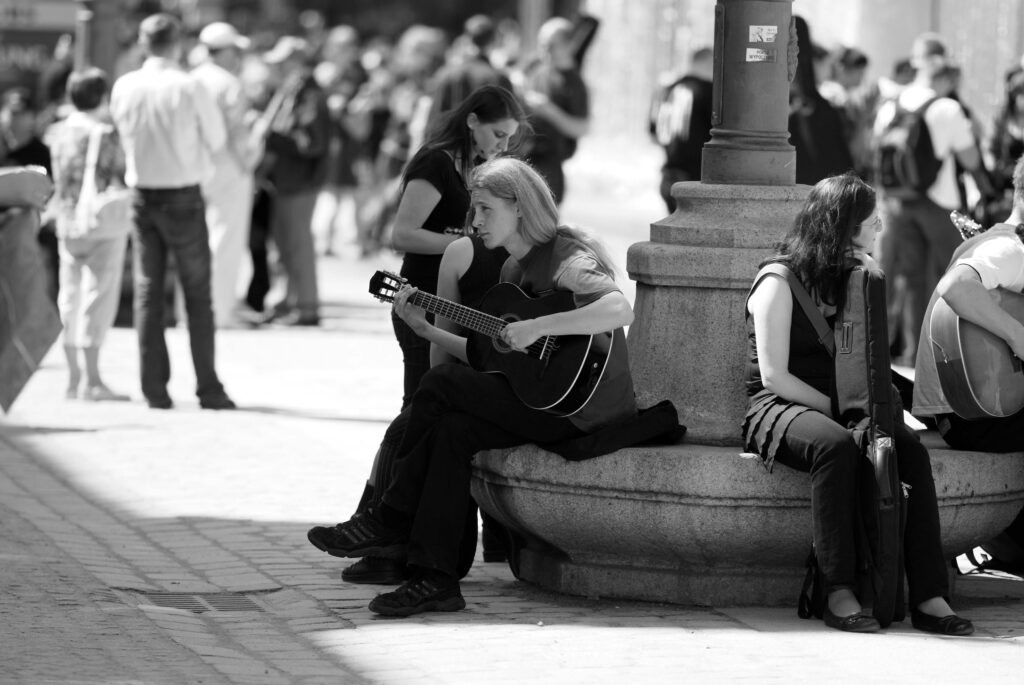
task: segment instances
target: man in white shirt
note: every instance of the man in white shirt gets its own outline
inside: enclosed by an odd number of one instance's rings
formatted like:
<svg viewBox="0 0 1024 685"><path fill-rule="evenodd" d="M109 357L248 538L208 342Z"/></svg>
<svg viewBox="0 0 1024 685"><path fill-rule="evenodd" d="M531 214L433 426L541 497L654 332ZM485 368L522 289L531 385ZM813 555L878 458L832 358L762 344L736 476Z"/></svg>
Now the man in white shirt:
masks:
<svg viewBox="0 0 1024 685"><path fill-rule="evenodd" d="M238 298L239 272L248 237L254 188L253 173L262 151L262 143L254 137L250 119L251 107L237 73L241 65L242 54L250 45L249 39L239 35L234 27L224 22L215 22L206 26L199 34L199 43L206 49L207 59L190 72L213 97L222 115L227 133L227 144L213 154L214 173L202 183L212 260L212 304L217 328L235 324L234 313Z"/></svg>
<svg viewBox="0 0 1024 685"><path fill-rule="evenodd" d="M151 408L168 409L174 405L166 387L171 373L164 332L165 279L168 254L173 254L184 296L200 406L207 409L235 409L216 374L214 360L214 324L211 303L211 260L204 202L199 185L213 173L211 157L226 144L224 120L208 91L179 67L182 51L180 22L168 14L155 14L141 21L138 41L148 55L141 68L121 76L112 87L110 110L126 153L126 184L135 190L134 270L135 326L139 339L142 392Z"/></svg>
<svg viewBox="0 0 1024 685"><path fill-rule="evenodd" d="M1024 324L998 305L990 293L998 287L1017 293L1024 291L1024 157L1015 166L1013 177L1013 209L1005 223L997 224L965 245L936 287L926 312L923 342L917 352L912 412L916 417L933 418L944 440L954 449L994 452L1024 452L1024 409L1010 416L967 420L955 414L941 386L928 324L936 301L941 297L954 313L1000 337L1018 358L1024 359ZM1003 534L985 548L1003 561L1017 561L1024 569L1024 511Z"/></svg>
<svg viewBox="0 0 1024 685"><path fill-rule="evenodd" d="M958 102L937 91L938 77L948 65L946 48L940 37L934 34L923 34L913 42L912 61L916 69L915 80L904 88L895 99L882 104L873 127L877 138L896 115L896 107L913 112L928 104L923 118L929 132L935 156L941 163L936 179L924 194L914 197L896 197L882 193L887 230L883 231L876 246L876 257L892 283L899 277L905 279L906 287L901 321L890 320L890 334L901 330L904 344L903 359L914 360L928 297L941 276L960 240L959 234L948 218L950 211L961 207L956 175L956 162L972 173L983 171L980 153L969 120ZM982 192L988 190L987 175L975 173ZM895 318L897 308L890 307L891 318Z"/></svg>

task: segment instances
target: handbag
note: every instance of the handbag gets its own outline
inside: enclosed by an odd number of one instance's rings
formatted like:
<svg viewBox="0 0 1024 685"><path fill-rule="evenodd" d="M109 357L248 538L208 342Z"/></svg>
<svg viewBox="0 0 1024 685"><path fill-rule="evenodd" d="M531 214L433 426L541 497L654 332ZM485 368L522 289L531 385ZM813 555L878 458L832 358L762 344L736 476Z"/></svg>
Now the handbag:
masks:
<svg viewBox="0 0 1024 685"><path fill-rule="evenodd" d="M93 128L89 138L82 186L75 209L75 229L71 237L101 239L119 238L129 233L133 225L132 197L133 193L131 189L115 186L109 186L101 192L97 190L96 175L101 139L105 131L110 130L108 126L97 125Z"/></svg>
<svg viewBox="0 0 1024 685"><path fill-rule="evenodd" d="M47 292L46 274L37 240L39 228L39 213L24 206L9 209L0 216L0 409L7 412L60 334L62 328L57 309Z"/></svg>

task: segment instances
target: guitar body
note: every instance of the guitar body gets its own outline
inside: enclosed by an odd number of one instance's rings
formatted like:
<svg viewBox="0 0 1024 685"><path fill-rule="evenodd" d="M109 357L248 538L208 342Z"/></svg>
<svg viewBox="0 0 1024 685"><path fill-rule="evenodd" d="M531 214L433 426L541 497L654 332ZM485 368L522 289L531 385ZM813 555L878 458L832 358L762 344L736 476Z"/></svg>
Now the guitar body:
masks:
<svg viewBox="0 0 1024 685"><path fill-rule="evenodd" d="M1024 368L1005 341L981 327L957 316L944 300L939 298L933 308L929 324L929 333L941 387L951 407L958 416L967 419L993 418L1010 416L1024 408ZM1001 308L1019 321L1024 322L1024 295L999 288L991 292Z"/></svg>
<svg viewBox="0 0 1024 685"><path fill-rule="evenodd" d="M562 416L570 416L583 408L593 394L604 372L612 347L613 337L611 333L557 336L557 349L545 358L512 350L498 338L468 331L468 355L486 371L502 373L508 380L517 396L529 407ZM575 306L573 295L567 292L557 292L537 298L530 297L515 285L500 282L489 290L479 305L481 311L509 322L572 310Z"/></svg>

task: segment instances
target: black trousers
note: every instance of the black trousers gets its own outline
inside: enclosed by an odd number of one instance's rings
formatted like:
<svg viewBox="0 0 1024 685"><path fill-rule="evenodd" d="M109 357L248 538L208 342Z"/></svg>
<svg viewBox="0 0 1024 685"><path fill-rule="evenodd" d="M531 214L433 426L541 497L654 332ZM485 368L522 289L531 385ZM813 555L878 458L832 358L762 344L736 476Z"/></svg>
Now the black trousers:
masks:
<svg viewBox="0 0 1024 685"><path fill-rule="evenodd" d="M526 407L515 395L507 380L499 374L482 373L460 364L444 364L433 368L426 374L413 398L411 411L394 477L383 499L388 506L409 514L412 520L408 558L410 564L442 571L457 578L460 548L468 509L472 504L470 493L471 458L482 449L510 447L530 442L551 442L583 434L570 420Z"/></svg>
<svg viewBox="0 0 1024 685"><path fill-rule="evenodd" d="M977 420L966 420L954 414L943 415L936 418L939 430L946 442L954 449L1002 453L1024 451L1024 410L1008 417ZM1004 532L1018 545L1024 550L1024 508Z"/></svg>
<svg viewBox="0 0 1024 685"><path fill-rule="evenodd" d="M264 311L265 299L271 288L271 279L267 246L269 238L269 230L272 198L269 192L264 188L258 188L255 195L251 215L250 231L248 245L252 262L253 272L245 299L248 306L253 310L259 312Z"/></svg>
<svg viewBox="0 0 1024 685"><path fill-rule="evenodd" d="M842 588L856 590L857 553L855 531L857 494L862 457L860 450L847 430L818 411L807 411L792 421L776 455L776 462L811 474L811 496L814 543L829 592ZM946 563L942 553L936 492L928 453L915 434L904 426L899 426L895 432L900 480L911 487L907 501L904 556L911 608L935 596L949 597Z"/></svg>
<svg viewBox="0 0 1024 685"><path fill-rule="evenodd" d="M430 342L416 334L402 319L392 312L392 324L395 337L401 349L403 357L403 386L402 409L408 407L424 376L431 367L430 362Z"/></svg>

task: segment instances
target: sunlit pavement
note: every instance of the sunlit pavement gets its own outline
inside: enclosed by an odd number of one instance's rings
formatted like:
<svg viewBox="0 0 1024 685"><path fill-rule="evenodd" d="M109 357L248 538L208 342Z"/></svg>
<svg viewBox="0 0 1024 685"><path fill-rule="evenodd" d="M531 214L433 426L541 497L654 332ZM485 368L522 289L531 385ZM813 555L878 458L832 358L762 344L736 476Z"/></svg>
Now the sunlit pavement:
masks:
<svg viewBox="0 0 1024 685"><path fill-rule="evenodd" d="M899 624L880 635L850 636L798 618L794 608L681 607L556 595L515 580L504 565L479 561L463 585L467 610L395 620L376 618L365 606L382 587L347 585L338 576L346 561L327 556L307 544L307 527L348 518L358 498L378 441L398 406L402 366L386 308L366 294L366 283L373 270L398 266L393 255L359 261L349 245L341 257L321 261L324 324L318 329L233 329L217 333L218 370L240 410L218 413L197 408L185 330L170 330L173 411L150 411L138 396L136 339L130 330L114 329L104 349L103 366L109 386L134 395L129 403L93 403L63 400L66 369L55 346L0 428L0 683L556 683L769 682L944 682L959 681L1020 682L1024 653L1024 583L1014 577L963 576L956 579L954 605L978 625L976 638L958 639L929 636ZM604 173L571 177L565 216L598 230L624 267L626 245L646 238L646 224L663 216L653 168L642 187ZM614 169L615 154L582 146L573 168Z"/></svg>

